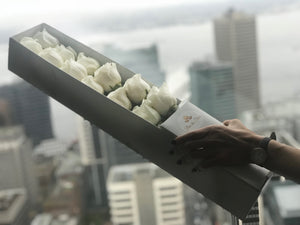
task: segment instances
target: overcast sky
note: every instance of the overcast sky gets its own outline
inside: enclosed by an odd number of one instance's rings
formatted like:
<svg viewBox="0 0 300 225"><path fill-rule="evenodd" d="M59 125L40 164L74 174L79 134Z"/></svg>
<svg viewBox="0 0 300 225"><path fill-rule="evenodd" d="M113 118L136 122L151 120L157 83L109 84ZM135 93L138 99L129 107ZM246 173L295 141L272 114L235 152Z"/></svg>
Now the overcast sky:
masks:
<svg viewBox="0 0 300 225"><path fill-rule="evenodd" d="M23 19L27 20L29 18L21 18L21 16L25 16L33 18L36 20L44 18L54 17L57 13L61 13L63 12L67 14L82 13L84 12L89 13L104 13L106 14L113 11L116 12L131 11L139 9L143 9L160 7L190 3L202 3L223 2L227 0L223 0L154 0L148 1L142 0L130 0L126 1L118 0L109 0L105 1L101 0L100 1L94 0L77 1L65 0L66 1L58 0L50 0L46 1L34 0L12 0L1 2L0 21L0 26L5 27L11 22ZM2 20L5 19L9 18L12 20Z"/></svg>

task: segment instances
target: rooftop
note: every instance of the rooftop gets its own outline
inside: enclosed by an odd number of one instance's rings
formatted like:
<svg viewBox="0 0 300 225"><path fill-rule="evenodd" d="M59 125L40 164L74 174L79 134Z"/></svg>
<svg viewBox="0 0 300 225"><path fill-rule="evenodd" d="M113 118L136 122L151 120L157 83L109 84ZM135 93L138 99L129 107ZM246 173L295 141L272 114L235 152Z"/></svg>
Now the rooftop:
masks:
<svg viewBox="0 0 300 225"><path fill-rule="evenodd" d="M138 163L136 164L128 164L115 166L110 169L108 177L108 182L113 183L132 181L133 181L136 175L140 173L148 173L149 175L153 177L153 179L163 177L169 177L170 175L166 172L155 165L151 163Z"/></svg>
<svg viewBox="0 0 300 225"><path fill-rule="evenodd" d="M68 147L66 143L62 141L55 139L49 139L42 141L34 150L34 155L42 155L46 157L51 157L55 156L60 155L67 151Z"/></svg>
<svg viewBox="0 0 300 225"><path fill-rule="evenodd" d="M253 18L253 15L245 13L245 12L234 10L236 9L230 8L229 8L220 19L234 19L249 18Z"/></svg>
<svg viewBox="0 0 300 225"><path fill-rule="evenodd" d="M0 224L9 224L13 221L14 221L17 216L24 206L26 202L26 193L25 189L10 189L6 190L1 190L0 193Z"/></svg>
<svg viewBox="0 0 300 225"><path fill-rule="evenodd" d="M80 156L73 152L69 151L65 153L64 152L62 162L59 166L56 172L57 177L58 176L61 176L75 174L79 174L83 172L83 168L81 164Z"/></svg>
<svg viewBox="0 0 300 225"><path fill-rule="evenodd" d="M0 127L0 152L3 151L8 151L17 147L21 144L23 143L25 137L23 129L21 126L9 126L7 127Z"/></svg>
<svg viewBox="0 0 300 225"><path fill-rule="evenodd" d="M78 220L76 217L72 217L66 214L62 214L57 217L55 217L48 213L42 213L44 214L39 214L35 217L31 223L31 225L76 225L78 224Z"/></svg>
<svg viewBox="0 0 300 225"><path fill-rule="evenodd" d="M199 61L193 62L191 66L190 65L190 70L212 70L227 69L227 68L231 69L232 67L231 63L227 62L222 62L216 61L210 60L212 61L205 61L201 62Z"/></svg>

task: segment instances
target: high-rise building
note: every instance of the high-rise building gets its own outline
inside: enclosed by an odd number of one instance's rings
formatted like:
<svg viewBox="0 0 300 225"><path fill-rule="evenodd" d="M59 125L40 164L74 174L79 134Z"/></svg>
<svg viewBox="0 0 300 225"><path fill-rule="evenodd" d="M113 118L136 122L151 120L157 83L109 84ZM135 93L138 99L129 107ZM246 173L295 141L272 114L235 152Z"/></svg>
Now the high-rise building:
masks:
<svg viewBox="0 0 300 225"><path fill-rule="evenodd" d="M223 61L231 62L233 66L234 83L237 111L239 115L246 110L259 108L260 104L260 95L258 71L257 47L256 36L256 24L254 16L229 10L225 15L214 20L215 45L216 55L218 60Z"/></svg>
<svg viewBox="0 0 300 225"><path fill-rule="evenodd" d="M237 114L235 104L234 86L233 79L233 75L232 66L227 63L209 63L195 62L189 67L191 94L191 102L199 107L208 113L221 121L228 119L236 118Z"/></svg>
<svg viewBox="0 0 300 225"><path fill-rule="evenodd" d="M1 127L0 132L0 190L6 189L19 188L25 188L27 192L29 201L33 206L37 202L38 190L36 178L34 173L34 169L32 155L32 146L30 141L25 135L23 131L22 127L17 126L15 127Z"/></svg>
<svg viewBox="0 0 300 225"><path fill-rule="evenodd" d="M87 121L82 118L83 117L77 116L78 126L78 130L79 144L81 163L85 168L87 183L86 187L87 191L86 192L87 196L86 196L88 207L107 206L106 177L107 172L108 168L108 160L104 150L101 147L100 135L100 131L96 126L92 125Z"/></svg>
<svg viewBox="0 0 300 225"><path fill-rule="evenodd" d="M107 206L107 200L106 181L109 169L112 165L134 163L147 161L141 156L118 141L106 133L82 118L78 116L78 127L79 141L81 160L82 163L85 167L87 179L88 184L86 188L88 189L87 194L87 202L89 207L103 206Z"/></svg>
<svg viewBox="0 0 300 225"><path fill-rule="evenodd" d="M168 174L164 171L153 164L149 163L142 163L140 164L136 164L117 166L112 167L109 173L107 184L111 217L114 225L125 224L129 224L138 225L142 224L153 225L178 224L185 225L185 210L183 184L177 179Z"/></svg>
<svg viewBox="0 0 300 225"><path fill-rule="evenodd" d="M19 125L23 125L27 136L32 140L33 145L37 144L42 140L52 138L53 136L50 113L49 97L33 86L26 82L22 81L17 83L12 84L3 86L0 87L0 98L7 102L11 112L11 123Z"/></svg>
<svg viewBox="0 0 300 225"><path fill-rule="evenodd" d="M28 204L26 190L24 189L8 189L6 190L1 190L0 193L0 225L29 225L28 212Z"/></svg>

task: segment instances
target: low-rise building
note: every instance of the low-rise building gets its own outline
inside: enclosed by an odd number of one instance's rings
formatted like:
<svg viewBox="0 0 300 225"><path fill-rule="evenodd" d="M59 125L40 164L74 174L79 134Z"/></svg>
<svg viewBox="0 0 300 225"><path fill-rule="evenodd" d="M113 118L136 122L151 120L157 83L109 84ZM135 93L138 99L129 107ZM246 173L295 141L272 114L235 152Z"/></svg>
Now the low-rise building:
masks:
<svg viewBox="0 0 300 225"><path fill-rule="evenodd" d="M28 204L26 190L24 189L9 189L5 190L1 190L0 193L0 225L27 225L29 224L28 217Z"/></svg>

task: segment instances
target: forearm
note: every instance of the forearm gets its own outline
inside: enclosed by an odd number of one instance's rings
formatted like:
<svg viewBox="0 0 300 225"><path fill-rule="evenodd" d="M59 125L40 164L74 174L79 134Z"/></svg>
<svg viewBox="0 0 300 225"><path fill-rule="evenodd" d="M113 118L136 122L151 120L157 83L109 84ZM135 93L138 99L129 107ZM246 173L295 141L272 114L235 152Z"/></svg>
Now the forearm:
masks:
<svg viewBox="0 0 300 225"><path fill-rule="evenodd" d="M286 177L298 183L300 183L300 149L297 149L293 147L280 143L276 141L272 140L269 144L268 149L268 158L265 164L265 167L270 170Z"/></svg>

